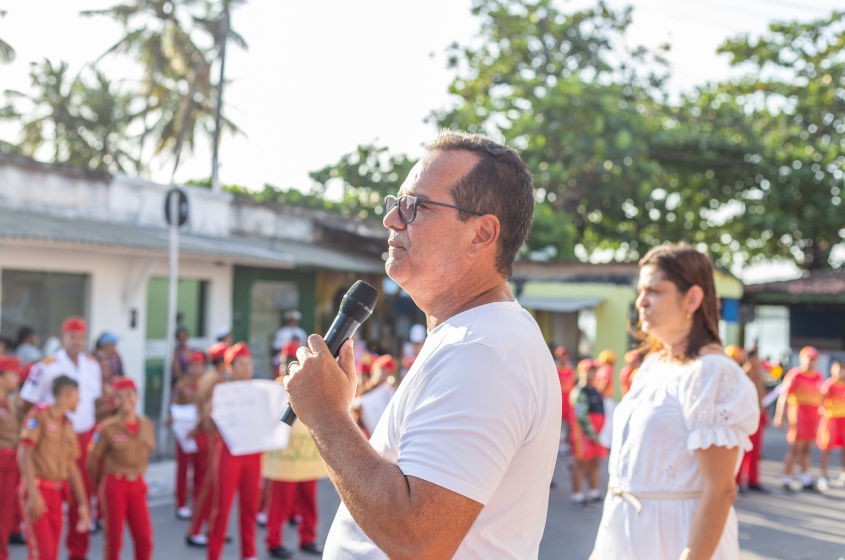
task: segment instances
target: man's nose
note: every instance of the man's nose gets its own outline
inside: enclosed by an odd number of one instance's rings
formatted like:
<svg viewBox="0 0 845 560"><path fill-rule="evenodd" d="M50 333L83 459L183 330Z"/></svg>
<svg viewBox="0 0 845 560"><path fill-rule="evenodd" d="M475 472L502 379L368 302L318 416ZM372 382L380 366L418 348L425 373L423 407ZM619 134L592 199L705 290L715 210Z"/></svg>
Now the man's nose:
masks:
<svg viewBox="0 0 845 560"><path fill-rule="evenodd" d="M383 225L387 228L393 230L400 230L405 228L406 224L402 222L399 216L398 205L385 214L383 221Z"/></svg>

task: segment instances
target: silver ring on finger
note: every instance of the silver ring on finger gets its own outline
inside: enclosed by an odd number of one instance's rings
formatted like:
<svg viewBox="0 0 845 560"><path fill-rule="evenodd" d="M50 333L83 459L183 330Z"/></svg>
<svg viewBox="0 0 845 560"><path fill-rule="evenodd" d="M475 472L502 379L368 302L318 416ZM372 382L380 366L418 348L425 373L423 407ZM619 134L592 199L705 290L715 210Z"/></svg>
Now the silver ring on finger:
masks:
<svg viewBox="0 0 845 560"><path fill-rule="evenodd" d="M290 362L287 367L286 375L290 375L291 373L291 369L294 365L298 366L301 364L297 361L295 360L291 362Z"/></svg>

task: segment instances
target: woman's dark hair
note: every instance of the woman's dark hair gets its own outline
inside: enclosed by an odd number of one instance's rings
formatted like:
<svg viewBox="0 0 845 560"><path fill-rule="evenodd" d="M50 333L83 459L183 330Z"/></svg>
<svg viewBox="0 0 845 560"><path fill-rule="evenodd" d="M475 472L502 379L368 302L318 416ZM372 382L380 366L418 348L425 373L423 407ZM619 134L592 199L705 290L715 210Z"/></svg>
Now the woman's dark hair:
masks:
<svg viewBox="0 0 845 560"><path fill-rule="evenodd" d="M22 344L30 337L34 334L34 330L30 327L26 326L22 326L18 331L17 335L17 339L16 346L20 346Z"/></svg>
<svg viewBox="0 0 845 560"><path fill-rule="evenodd" d="M712 343L722 344L718 332L718 323L720 316L720 302L716 294L714 276L714 267L710 258L685 243L661 245L650 250L639 262L640 269L648 265L654 265L663 275L665 279L675 284L681 294L686 294L692 286L700 286L704 296L700 305L693 315L693 322L683 359L696 358L702 348ZM663 350L663 344L653 336L642 331L639 324L635 336L644 342L642 349L651 352Z"/></svg>

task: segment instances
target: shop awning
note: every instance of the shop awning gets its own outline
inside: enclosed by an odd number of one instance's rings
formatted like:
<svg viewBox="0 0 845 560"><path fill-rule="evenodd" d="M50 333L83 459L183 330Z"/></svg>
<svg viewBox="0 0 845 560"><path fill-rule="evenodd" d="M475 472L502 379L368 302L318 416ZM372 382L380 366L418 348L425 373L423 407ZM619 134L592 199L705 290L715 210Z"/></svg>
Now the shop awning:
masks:
<svg viewBox="0 0 845 560"><path fill-rule="evenodd" d="M574 312L586 309L591 309L602 303L605 299L600 297L592 298L543 297L533 296L522 296L517 298L519 303L526 309L556 312Z"/></svg>

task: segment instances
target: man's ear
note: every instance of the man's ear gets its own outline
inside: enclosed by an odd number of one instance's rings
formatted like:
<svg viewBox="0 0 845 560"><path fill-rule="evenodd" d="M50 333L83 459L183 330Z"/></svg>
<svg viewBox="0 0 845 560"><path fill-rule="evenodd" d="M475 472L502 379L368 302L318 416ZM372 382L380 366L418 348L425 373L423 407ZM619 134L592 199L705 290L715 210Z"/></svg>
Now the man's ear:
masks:
<svg viewBox="0 0 845 560"><path fill-rule="evenodd" d="M491 250L495 253L500 232L500 223L497 217L492 214L486 214L470 220L475 222L474 235L467 253L471 257L477 257Z"/></svg>

